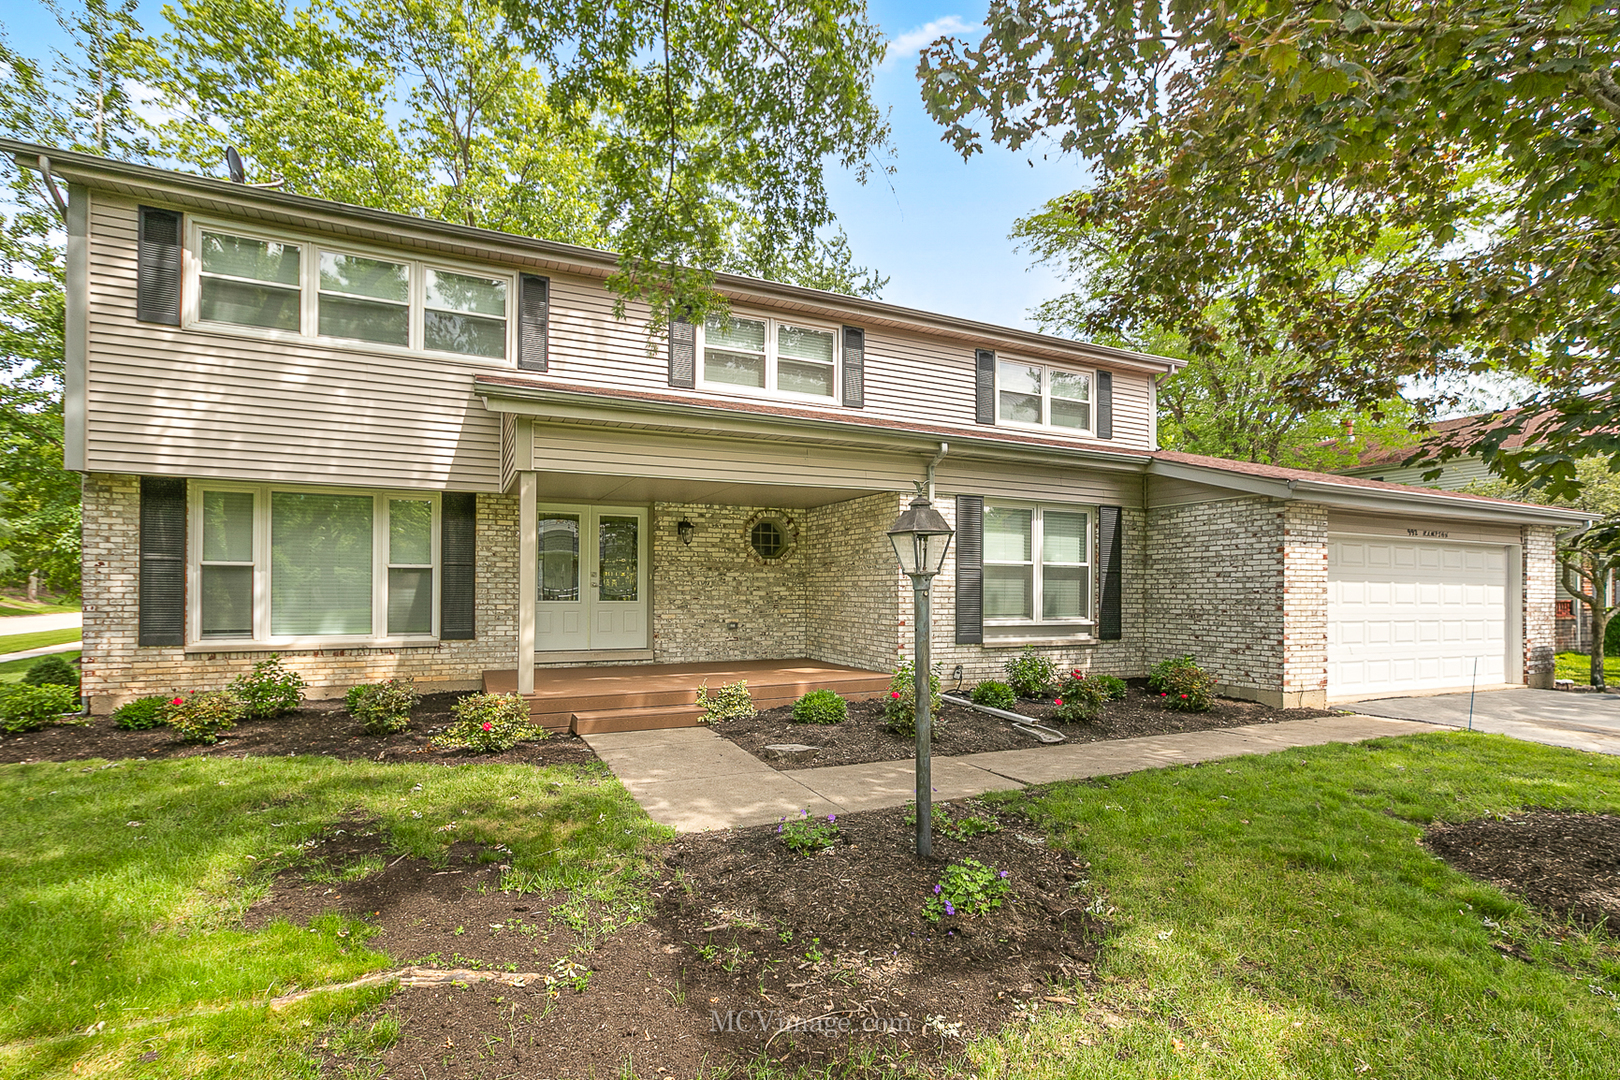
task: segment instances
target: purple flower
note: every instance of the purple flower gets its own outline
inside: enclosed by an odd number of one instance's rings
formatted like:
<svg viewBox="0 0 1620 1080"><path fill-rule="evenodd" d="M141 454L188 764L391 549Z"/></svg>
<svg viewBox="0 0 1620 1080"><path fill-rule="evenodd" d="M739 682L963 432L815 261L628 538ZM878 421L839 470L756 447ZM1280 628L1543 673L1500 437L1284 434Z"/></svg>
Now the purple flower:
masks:
<svg viewBox="0 0 1620 1080"><path fill-rule="evenodd" d="M827 814L827 819L831 824L836 822L836 814Z"/></svg>
<svg viewBox="0 0 1620 1080"><path fill-rule="evenodd" d="M999 875L1001 879L1007 879L1009 875L1008 871L1002 870Z"/></svg>
<svg viewBox="0 0 1620 1080"><path fill-rule="evenodd" d="M933 892L937 895L941 893L941 887L939 884L935 884Z"/></svg>
<svg viewBox="0 0 1620 1080"><path fill-rule="evenodd" d="M952 904L947 900L944 905L948 915L954 916L956 912Z"/></svg>

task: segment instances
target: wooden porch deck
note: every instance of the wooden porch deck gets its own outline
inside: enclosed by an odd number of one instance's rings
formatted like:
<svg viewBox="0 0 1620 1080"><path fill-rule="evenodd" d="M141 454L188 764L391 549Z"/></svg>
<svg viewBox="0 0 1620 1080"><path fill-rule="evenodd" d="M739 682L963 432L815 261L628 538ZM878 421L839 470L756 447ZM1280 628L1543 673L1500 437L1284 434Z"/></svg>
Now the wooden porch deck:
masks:
<svg viewBox="0 0 1620 1080"><path fill-rule="evenodd" d="M763 710L791 703L810 689L828 688L853 701L887 694L891 674L805 659L789 659L683 664L648 664L535 669L535 693L528 695L531 719L550 730L586 734L696 726L703 711L694 704L697 688L705 681L711 690L745 679L756 708ZM516 669L485 671L484 690L496 693L516 693Z"/></svg>

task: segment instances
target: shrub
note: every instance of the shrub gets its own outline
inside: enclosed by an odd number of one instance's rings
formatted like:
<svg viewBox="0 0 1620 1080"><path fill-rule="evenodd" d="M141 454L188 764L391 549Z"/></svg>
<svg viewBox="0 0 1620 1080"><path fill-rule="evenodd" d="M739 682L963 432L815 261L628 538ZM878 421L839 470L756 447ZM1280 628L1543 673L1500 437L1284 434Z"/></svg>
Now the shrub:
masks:
<svg viewBox="0 0 1620 1080"><path fill-rule="evenodd" d="M1008 683L990 680L986 680L973 687L968 696L975 704L1002 709L1012 709L1019 703L1017 694Z"/></svg>
<svg viewBox="0 0 1620 1080"><path fill-rule="evenodd" d="M888 698L885 702L885 717L889 730L899 735L916 736L915 719L916 702L914 664L907 661L900 664L891 679ZM940 676L935 672L930 675L932 727L937 730L941 722L940 713L943 703L940 691Z"/></svg>
<svg viewBox="0 0 1620 1080"><path fill-rule="evenodd" d="M848 707L844 699L831 689L818 689L808 692L799 698L793 706L792 717L794 723L828 725L840 723L847 719Z"/></svg>
<svg viewBox="0 0 1620 1080"><path fill-rule="evenodd" d="M171 699L160 694L136 699L119 706L112 714L113 723L120 729L132 731L150 730L165 724L165 710Z"/></svg>
<svg viewBox="0 0 1620 1080"><path fill-rule="evenodd" d="M789 822L784 819L779 824L777 832L786 846L795 854L808 854L830 849L839 839L839 831L835 814L828 814L825 818L811 817L807 809L801 812L800 820Z"/></svg>
<svg viewBox="0 0 1620 1080"><path fill-rule="evenodd" d="M80 680L78 671L75 665L60 655L48 655L40 658L29 666L21 681L30 686L52 685L78 687Z"/></svg>
<svg viewBox="0 0 1620 1080"><path fill-rule="evenodd" d="M1009 891L1008 873L983 864L971 857L948 866L924 906L923 917L937 923L943 915L968 916L985 914L999 907Z"/></svg>
<svg viewBox="0 0 1620 1080"><path fill-rule="evenodd" d="M753 718L757 713L748 690L746 680L723 685L711 696L705 681L698 689L695 703L704 709L704 714L700 722L707 724L721 723L733 720L745 720Z"/></svg>
<svg viewBox="0 0 1620 1080"><path fill-rule="evenodd" d="M1175 711L1198 712L1207 711L1212 703L1216 681L1215 677L1198 666L1190 655L1160 661L1149 670L1149 687L1158 694L1162 704Z"/></svg>
<svg viewBox="0 0 1620 1080"><path fill-rule="evenodd" d="M368 734L385 735L403 731L409 726L410 714L421 698L410 679L401 680L396 678L379 683L358 685L349 689L345 697L346 708Z"/></svg>
<svg viewBox="0 0 1620 1080"><path fill-rule="evenodd" d="M164 720L184 741L209 744L217 742L220 733L233 727L244 715L244 705L230 691L194 692L173 697L163 709Z"/></svg>
<svg viewBox="0 0 1620 1080"><path fill-rule="evenodd" d="M1077 669L1069 672L1060 680L1054 702L1055 706L1054 719L1063 722L1090 722L1100 718L1105 704L1111 699L1111 689L1103 682L1104 676L1088 676Z"/></svg>
<svg viewBox="0 0 1620 1080"><path fill-rule="evenodd" d="M61 722L65 714L77 713L81 705L77 687L54 684L35 686L15 684L3 688L0 692L0 727L10 734L31 731Z"/></svg>
<svg viewBox="0 0 1620 1080"><path fill-rule="evenodd" d="M279 657L274 655L255 664L253 671L234 680L228 689L242 704L242 719L270 719L293 710L301 702L307 682L296 672L284 668Z"/></svg>
<svg viewBox="0 0 1620 1080"><path fill-rule="evenodd" d="M1046 696L1056 676L1056 665L1051 659L1036 652L1033 646L1026 646L1019 656L1009 660L1004 664L1008 684L1020 697L1034 699Z"/></svg>
<svg viewBox="0 0 1620 1080"><path fill-rule="evenodd" d="M1127 695L1128 687L1124 680L1113 675L1088 675L1088 678L1103 686L1107 693L1109 700L1124 700Z"/></svg>
<svg viewBox="0 0 1620 1080"><path fill-rule="evenodd" d="M488 693L477 693L460 698L451 709L455 720L433 740L434 745L450 749L470 749L482 752L502 752L510 749L521 741L549 737L545 729L530 722L528 701L517 695L500 695Z"/></svg>

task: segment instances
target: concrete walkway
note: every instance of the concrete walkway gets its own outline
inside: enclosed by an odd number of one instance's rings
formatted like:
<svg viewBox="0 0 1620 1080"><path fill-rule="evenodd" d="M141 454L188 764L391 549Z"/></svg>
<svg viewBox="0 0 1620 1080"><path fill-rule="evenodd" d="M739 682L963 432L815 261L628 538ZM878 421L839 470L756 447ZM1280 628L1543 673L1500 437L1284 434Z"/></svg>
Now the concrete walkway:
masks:
<svg viewBox="0 0 1620 1080"><path fill-rule="evenodd" d="M0 654L0 663L16 660L32 658L52 654L77 651L82 651L82 642L71 642L6 654Z"/></svg>
<svg viewBox="0 0 1620 1080"><path fill-rule="evenodd" d="M1505 734L1523 740L1593 752L1620 754L1620 694L1580 693L1518 688L1476 694L1460 693L1368 700L1346 706L1360 713L1448 726Z"/></svg>
<svg viewBox="0 0 1620 1080"><path fill-rule="evenodd" d="M64 612L51 614L16 616L0 618L0 637L82 627L82 612Z"/></svg>
<svg viewBox="0 0 1620 1080"><path fill-rule="evenodd" d="M702 727L589 735L584 738L653 819L687 833L769 823L807 811L818 816L909 804L913 797L914 766L911 760L838 766L779 772L711 730ZM931 766L935 800L943 801L1065 779L1079 779L1299 747L1434 731L1432 726L1408 721L1351 715L1119 740L934 758Z"/></svg>

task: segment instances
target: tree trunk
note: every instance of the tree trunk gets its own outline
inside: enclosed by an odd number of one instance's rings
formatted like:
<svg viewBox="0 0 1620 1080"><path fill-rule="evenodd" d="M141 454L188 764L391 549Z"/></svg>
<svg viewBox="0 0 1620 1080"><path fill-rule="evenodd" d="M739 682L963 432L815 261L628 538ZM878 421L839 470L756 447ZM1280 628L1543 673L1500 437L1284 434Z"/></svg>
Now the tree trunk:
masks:
<svg viewBox="0 0 1620 1080"><path fill-rule="evenodd" d="M1605 641L1608 622L1612 614L1609 608L1608 583L1608 567L1599 565L1592 581L1592 602L1590 607L1593 636L1590 646L1590 683L1595 690L1606 691L1605 665Z"/></svg>

